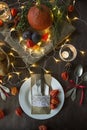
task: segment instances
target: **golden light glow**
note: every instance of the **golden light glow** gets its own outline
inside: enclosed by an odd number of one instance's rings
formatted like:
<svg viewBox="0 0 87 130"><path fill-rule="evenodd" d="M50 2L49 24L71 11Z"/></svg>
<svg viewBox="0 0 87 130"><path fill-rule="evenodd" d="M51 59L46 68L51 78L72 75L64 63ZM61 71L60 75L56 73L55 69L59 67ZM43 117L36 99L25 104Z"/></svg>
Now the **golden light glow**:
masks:
<svg viewBox="0 0 87 130"><path fill-rule="evenodd" d="M0 42L0 46L6 45L5 44L5 43L1 41Z"/></svg>
<svg viewBox="0 0 87 130"><path fill-rule="evenodd" d="M62 14L61 13L59 9L58 11L58 15Z"/></svg>
<svg viewBox="0 0 87 130"><path fill-rule="evenodd" d="M42 43L43 42L40 42L36 43L40 46Z"/></svg>
<svg viewBox="0 0 87 130"><path fill-rule="evenodd" d="M15 28L11 28L10 32L11 31L15 31Z"/></svg>
<svg viewBox="0 0 87 130"><path fill-rule="evenodd" d="M20 42L24 39L23 38L21 35L19 38L19 42Z"/></svg>
<svg viewBox="0 0 87 130"><path fill-rule="evenodd" d="M85 55L85 52L84 51L80 51L81 54L84 55Z"/></svg>
<svg viewBox="0 0 87 130"><path fill-rule="evenodd" d="M26 7L22 5L21 8L22 9L24 9Z"/></svg>
<svg viewBox="0 0 87 130"><path fill-rule="evenodd" d="M14 63L13 62L11 63L12 67L14 67Z"/></svg>
<svg viewBox="0 0 87 130"><path fill-rule="evenodd" d="M26 81L30 78L27 77L22 80L22 81Z"/></svg>
<svg viewBox="0 0 87 130"><path fill-rule="evenodd" d="M73 6L74 6L76 1L74 0L73 1Z"/></svg>
<svg viewBox="0 0 87 130"><path fill-rule="evenodd" d="M23 45L23 48L26 52L27 46L26 45Z"/></svg>
<svg viewBox="0 0 87 130"><path fill-rule="evenodd" d="M46 74L49 74L51 72L45 69L44 70Z"/></svg>
<svg viewBox="0 0 87 130"><path fill-rule="evenodd" d="M21 72L15 72L15 75L16 73L19 77L20 73Z"/></svg>
<svg viewBox="0 0 87 130"><path fill-rule="evenodd" d="M0 80L0 83L2 83L2 80Z"/></svg>
<svg viewBox="0 0 87 130"><path fill-rule="evenodd" d="M56 63L61 62L61 60L54 57L52 58L54 59Z"/></svg>
<svg viewBox="0 0 87 130"><path fill-rule="evenodd" d="M37 67L37 64L33 64L29 67Z"/></svg>
<svg viewBox="0 0 87 130"><path fill-rule="evenodd" d="M41 48L41 52L43 55L45 50L43 49L45 48Z"/></svg>
<svg viewBox="0 0 87 130"><path fill-rule="evenodd" d="M71 22L71 21L68 15L66 15L67 20L70 22Z"/></svg>
<svg viewBox="0 0 87 130"><path fill-rule="evenodd" d="M13 48L10 49L16 52L17 51Z"/></svg>
<svg viewBox="0 0 87 130"><path fill-rule="evenodd" d="M49 33L50 33L50 29L48 28L43 31L44 34Z"/></svg>
<svg viewBox="0 0 87 130"><path fill-rule="evenodd" d="M56 10L57 7L56 6L51 10Z"/></svg>
<svg viewBox="0 0 87 130"><path fill-rule="evenodd" d="M30 72L29 70L30 74L33 74L34 72L30 70Z"/></svg>
<svg viewBox="0 0 87 130"><path fill-rule="evenodd" d="M11 51L9 54L9 55L14 57L14 55Z"/></svg>
<svg viewBox="0 0 87 130"><path fill-rule="evenodd" d="M68 38L67 37L66 42L69 42L71 40Z"/></svg>
<svg viewBox="0 0 87 130"><path fill-rule="evenodd" d="M50 41L51 35L50 33L48 36L47 42Z"/></svg>
<svg viewBox="0 0 87 130"><path fill-rule="evenodd" d="M8 79L12 78L12 75L8 75Z"/></svg>
<svg viewBox="0 0 87 130"><path fill-rule="evenodd" d="M72 20L74 21L80 19L78 17L74 17Z"/></svg>

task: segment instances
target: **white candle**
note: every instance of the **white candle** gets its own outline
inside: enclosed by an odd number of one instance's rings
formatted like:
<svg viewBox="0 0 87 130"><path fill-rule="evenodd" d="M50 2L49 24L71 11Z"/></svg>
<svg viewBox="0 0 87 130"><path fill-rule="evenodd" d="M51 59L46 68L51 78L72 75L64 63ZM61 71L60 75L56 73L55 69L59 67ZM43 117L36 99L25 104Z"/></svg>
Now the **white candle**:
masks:
<svg viewBox="0 0 87 130"><path fill-rule="evenodd" d="M62 57L66 59L67 58L69 57L69 52L67 51L63 51L61 55L62 55Z"/></svg>

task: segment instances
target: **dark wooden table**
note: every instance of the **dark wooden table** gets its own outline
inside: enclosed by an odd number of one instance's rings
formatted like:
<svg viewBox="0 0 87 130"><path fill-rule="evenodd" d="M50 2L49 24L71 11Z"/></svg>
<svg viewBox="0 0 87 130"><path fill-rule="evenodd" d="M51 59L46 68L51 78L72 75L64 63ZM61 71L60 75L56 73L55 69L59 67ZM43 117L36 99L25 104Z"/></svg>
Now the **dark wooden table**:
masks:
<svg viewBox="0 0 87 130"><path fill-rule="evenodd" d="M19 106L18 94L17 96L10 96L8 100L5 102L0 99L0 108L4 109L5 113L6 111L6 116L2 119L0 121L0 130L38 130L38 126L43 124L47 126L49 130L87 130L87 91L85 88L85 98L83 103L81 107L79 104L80 97L81 93L81 90L78 90L77 93L77 97L75 101L73 102L70 98L66 99L63 107L61 111L55 116L49 119L43 120L39 120L33 119L28 116L24 113L23 113L22 117L18 117L15 113L15 109ZM71 75L73 75L73 71L76 65L78 64L82 64L84 68L84 71L87 71L87 1L85 0L76 0L76 8L78 11L78 15L80 18L81 19L76 22L74 22L76 29L75 33L71 36L72 41L71 44L73 44L76 48L78 52L78 54L76 58L72 63L72 71ZM52 77L53 76L62 84L63 88L65 88L67 83L61 79L60 75L63 70L65 64L66 64L65 62L61 62L57 64L54 67L54 63L51 61L49 61L48 69L50 69L52 73ZM25 68L21 76L23 78L27 75L29 76L27 71ZM2 0L9 4L14 3L17 1L15 0ZM81 55L80 50L82 50L86 52L86 55L84 56ZM40 63L38 64L43 64L43 61L46 59L44 58L38 62ZM20 82L17 86L19 90L21 86L21 83ZM13 86L7 83L6 85L9 87L11 87ZM13 85L15 84L16 80L15 78L13 81ZM83 83L86 85L87 85L87 83Z"/></svg>

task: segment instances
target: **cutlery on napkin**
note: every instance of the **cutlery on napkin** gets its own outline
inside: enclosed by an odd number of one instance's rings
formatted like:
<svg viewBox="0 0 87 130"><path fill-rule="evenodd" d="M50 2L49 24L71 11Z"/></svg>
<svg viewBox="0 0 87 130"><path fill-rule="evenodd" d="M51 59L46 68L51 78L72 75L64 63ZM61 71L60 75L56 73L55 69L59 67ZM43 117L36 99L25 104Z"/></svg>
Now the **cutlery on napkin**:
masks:
<svg viewBox="0 0 87 130"><path fill-rule="evenodd" d="M49 87L46 83L45 79L46 77L46 73L45 75L43 71L41 74L33 74L31 77L31 113L34 114L50 114L50 100ZM37 82L40 81L39 86L36 85L39 85L35 82ZM37 88L38 86L39 88L40 89ZM38 93L37 91L38 89Z"/></svg>

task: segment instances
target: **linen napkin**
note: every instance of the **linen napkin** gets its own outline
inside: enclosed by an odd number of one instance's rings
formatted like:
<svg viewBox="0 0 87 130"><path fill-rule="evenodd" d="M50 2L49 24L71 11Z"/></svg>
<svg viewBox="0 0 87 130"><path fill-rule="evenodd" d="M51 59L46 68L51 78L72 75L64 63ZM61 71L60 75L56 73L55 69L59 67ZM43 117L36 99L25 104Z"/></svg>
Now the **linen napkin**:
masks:
<svg viewBox="0 0 87 130"><path fill-rule="evenodd" d="M34 114L50 114L50 96L49 91L50 93L51 76L47 75L49 74L44 74L44 81L45 81L43 90L44 96L41 91L42 91L41 88L41 75L39 74L32 74L31 77L31 113Z"/></svg>

